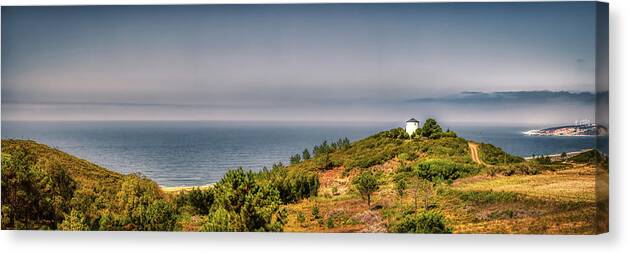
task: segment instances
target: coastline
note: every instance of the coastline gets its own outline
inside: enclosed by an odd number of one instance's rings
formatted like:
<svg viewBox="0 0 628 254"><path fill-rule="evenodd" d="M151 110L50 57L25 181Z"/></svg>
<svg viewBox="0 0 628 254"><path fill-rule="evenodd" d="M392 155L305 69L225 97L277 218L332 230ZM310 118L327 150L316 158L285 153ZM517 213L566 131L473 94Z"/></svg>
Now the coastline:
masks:
<svg viewBox="0 0 628 254"><path fill-rule="evenodd" d="M188 186L176 186L172 187L162 186L161 185L159 186L161 190L167 193L174 193L184 191L189 191L195 188L201 189L201 190L209 188L214 185L213 183L211 184L202 185Z"/></svg>
<svg viewBox="0 0 628 254"><path fill-rule="evenodd" d="M569 152L565 152L565 154L568 156L566 157L571 157L579 154L593 150L595 150L591 148L587 148L589 149L584 149L576 151ZM553 158L559 157L563 154L561 153L557 153L559 154L542 155L543 156L551 158ZM534 158L531 156L527 156L529 157L522 157L526 160L531 160ZM537 156L541 156L541 154Z"/></svg>

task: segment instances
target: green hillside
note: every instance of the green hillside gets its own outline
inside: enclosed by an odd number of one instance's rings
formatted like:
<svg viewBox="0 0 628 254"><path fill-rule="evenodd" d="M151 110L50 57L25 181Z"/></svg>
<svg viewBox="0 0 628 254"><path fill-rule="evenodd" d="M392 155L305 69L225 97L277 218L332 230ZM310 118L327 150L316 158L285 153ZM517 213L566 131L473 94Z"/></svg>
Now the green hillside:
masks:
<svg viewBox="0 0 628 254"><path fill-rule="evenodd" d="M275 164L256 173L241 168L228 171L220 182L207 187L164 192L153 181L137 174L121 175L47 146L30 141L2 140L2 229L122 230L207 231L364 232L457 233L592 233L607 231L607 225L591 218L605 218L597 209L607 209L608 192L595 191L596 179L607 179L608 172L597 168L607 167L607 163L597 163L600 155L589 153L557 161L542 157L527 161L511 155L489 144L479 144L457 137L454 132L442 130L434 120L429 119L423 127L410 137L400 128L384 131L355 142L344 139L323 143L290 157L290 165Z"/></svg>
<svg viewBox="0 0 628 254"><path fill-rule="evenodd" d="M53 148L32 141L16 140L2 140L2 229L55 229L78 230L122 230L143 229L147 230L158 229L170 230L174 227L157 227L144 222L154 216L163 216L163 214L149 214L153 212L164 213L167 209L159 211L163 206L169 206L157 184L143 176L134 174L124 175L111 171ZM174 217L169 219L174 222Z"/></svg>

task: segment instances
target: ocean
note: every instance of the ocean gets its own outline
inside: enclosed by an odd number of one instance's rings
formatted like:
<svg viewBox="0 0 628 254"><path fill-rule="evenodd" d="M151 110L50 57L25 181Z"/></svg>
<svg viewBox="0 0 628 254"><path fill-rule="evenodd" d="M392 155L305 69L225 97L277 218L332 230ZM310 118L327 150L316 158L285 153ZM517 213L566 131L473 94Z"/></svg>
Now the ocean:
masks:
<svg viewBox="0 0 628 254"><path fill-rule="evenodd" d="M353 141L366 137L381 131L403 126L405 122L377 123L281 123L227 122L118 122L114 121L92 122L24 122L2 121L1 130L1 138L31 139L113 170L124 173L140 172L163 186L183 186L202 185L219 181L226 170L241 167L254 170L259 170L278 162L287 163L291 155L302 152L306 148L310 149L325 140L335 140L346 137ZM520 133L532 127L468 126L451 124L450 128L466 139L493 144L512 154L523 156L550 154L573 151L595 147L595 137L564 137L526 136Z"/></svg>

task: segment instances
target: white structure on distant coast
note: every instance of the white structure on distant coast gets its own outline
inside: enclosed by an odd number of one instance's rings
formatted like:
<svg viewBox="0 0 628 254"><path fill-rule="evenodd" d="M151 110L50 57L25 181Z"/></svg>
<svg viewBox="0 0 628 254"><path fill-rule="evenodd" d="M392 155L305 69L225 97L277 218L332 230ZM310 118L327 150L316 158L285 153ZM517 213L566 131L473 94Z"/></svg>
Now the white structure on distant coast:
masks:
<svg viewBox="0 0 628 254"><path fill-rule="evenodd" d="M419 127L419 121L414 118L412 118L406 121L406 125L405 129L408 134L409 135L411 136Z"/></svg>

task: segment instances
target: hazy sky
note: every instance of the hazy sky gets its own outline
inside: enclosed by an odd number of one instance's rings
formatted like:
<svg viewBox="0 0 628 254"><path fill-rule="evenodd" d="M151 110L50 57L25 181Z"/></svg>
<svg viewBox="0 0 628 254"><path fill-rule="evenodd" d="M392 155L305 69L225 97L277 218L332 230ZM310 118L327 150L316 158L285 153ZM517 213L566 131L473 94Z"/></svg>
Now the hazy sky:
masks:
<svg viewBox="0 0 628 254"><path fill-rule="evenodd" d="M481 121L549 121L562 122L592 117L591 112L567 113L564 104L554 105L555 110L539 110L538 105L505 107L488 115L486 110L469 105L434 106L402 103L415 98L447 97L465 91L520 91L541 90L594 92L595 28L595 4L587 2L572 3L509 3L298 5L117 6L101 7L2 7L2 120L136 119L197 120L363 120L396 120L410 116L441 116L453 121L465 118ZM514 114L527 114L529 118L507 117Z"/></svg>

